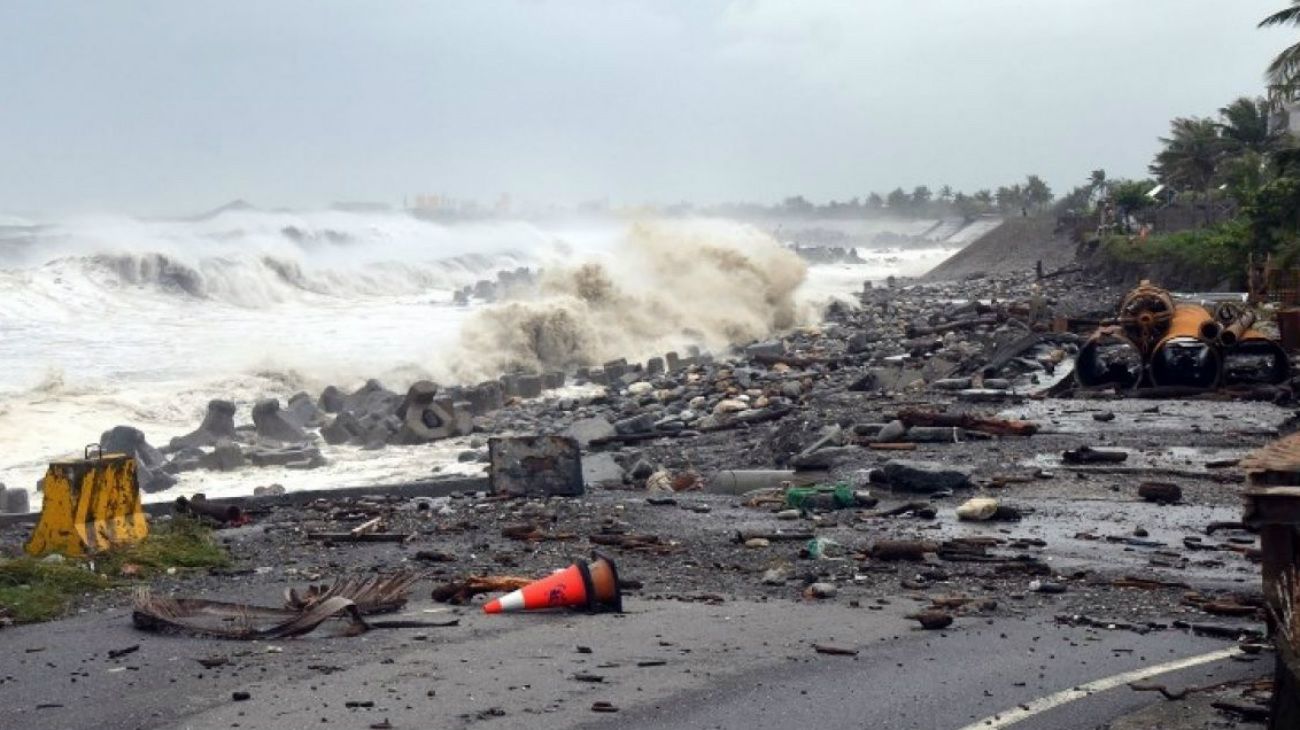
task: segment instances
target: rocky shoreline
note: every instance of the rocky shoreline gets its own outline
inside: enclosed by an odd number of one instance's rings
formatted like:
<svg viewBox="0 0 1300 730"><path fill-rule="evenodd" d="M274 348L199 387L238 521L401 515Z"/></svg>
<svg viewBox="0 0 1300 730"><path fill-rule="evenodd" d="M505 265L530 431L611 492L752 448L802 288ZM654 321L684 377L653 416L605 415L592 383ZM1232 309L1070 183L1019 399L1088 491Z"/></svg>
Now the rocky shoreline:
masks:
<svg viewBox="0 0 1300 730"><path fill-rule="evenodd" d="M633 599L723 605L733 601L830 603L865 612L905 613L898 625L960 631L986 621L1035 618L1094 633L1180 631L1251 641L1261 636L1257 538L1236 527L1244 478L1235 459L1292 429L1291 410L1269 403L1217 402L1212 416L1195 400L1146 401L1103 392L1067 399L1043 395L1067 377L1082 336L1050 326L1056 318L1097 319L1109 313L1123 293L1076 273L1042 279L1025 272L946 283L895 282L862 290L858 306L831 305L822 323L722 354L690 353L553 375L514 375L465 389L418 383L402 396L373 381L358 390L257 403L251 425L235 425L232 404L214 401L200 428L155 452L130 428L106 432L104 446L132 449L153 475L258 462L309 468L319 459L318 440L377 448L468 435L464 461L488 462L486 437L514 434L563 434L581 443L586 494L579 497L507 497L487 493L486 480L437 498L376 494L247 507L251 523L219 531L237 566L201 575L157 577L152 589L265 601L286 585L361 573L416 570L422 577L418 593L476 575L538 575L598 549L613 555ZM332 538L378 517L391 540L362 543ZM795 505L780 482L840 485ZM1071 459L1082 447L1123 454L1122 466ZM1140 487L1147 482L1175 482L1179 494L1153 500ZM0 531L5 552L15 551L26 530L20 524ZM552 388L573 383L592 385L580 395L555 396ZM109 592L91 605L120 606L126 595Z"/></svg>

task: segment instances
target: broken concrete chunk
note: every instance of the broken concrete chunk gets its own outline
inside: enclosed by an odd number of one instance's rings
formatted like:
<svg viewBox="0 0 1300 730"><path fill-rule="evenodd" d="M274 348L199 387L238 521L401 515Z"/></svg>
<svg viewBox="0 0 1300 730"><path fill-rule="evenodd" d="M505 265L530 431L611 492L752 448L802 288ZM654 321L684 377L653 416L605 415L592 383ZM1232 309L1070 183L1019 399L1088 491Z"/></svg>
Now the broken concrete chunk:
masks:
<svg viewBox="0 0 1300 730"><path fill-rule="evenodd" d="M885 480L894 490L926 494L971 487L971 470L936 462L909 460L891 460L882 467L882 473Z"/></svg>
<svg viewBox="0 0 1300 730"><path fill-rule="evenodd" d="M495 437L489 439L489 481L491 492L498 494L524 495L535 494L561 496L576 496L584 493L584 466L577 441L566 436L536 436ZM620 478L622 470L618 467Z"/></svg>

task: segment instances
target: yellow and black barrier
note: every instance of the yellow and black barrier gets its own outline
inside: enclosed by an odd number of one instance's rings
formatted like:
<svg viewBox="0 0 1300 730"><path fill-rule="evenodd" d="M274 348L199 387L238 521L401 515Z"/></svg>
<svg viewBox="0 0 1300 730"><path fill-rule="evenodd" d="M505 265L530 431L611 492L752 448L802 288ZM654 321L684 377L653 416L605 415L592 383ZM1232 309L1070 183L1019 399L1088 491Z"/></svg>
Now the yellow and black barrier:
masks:
<svg viewBox="0 0 1300 730"><path fill-rule="evenodd" d="M24 550L35 557L55 552L72 557L96 553L117 545L137 543L148 535L148 523L142 510L136 460L125 454L91 454L93 447L88 447L83 459L51 463L43 482L43 505L40 519Z"/></svg>

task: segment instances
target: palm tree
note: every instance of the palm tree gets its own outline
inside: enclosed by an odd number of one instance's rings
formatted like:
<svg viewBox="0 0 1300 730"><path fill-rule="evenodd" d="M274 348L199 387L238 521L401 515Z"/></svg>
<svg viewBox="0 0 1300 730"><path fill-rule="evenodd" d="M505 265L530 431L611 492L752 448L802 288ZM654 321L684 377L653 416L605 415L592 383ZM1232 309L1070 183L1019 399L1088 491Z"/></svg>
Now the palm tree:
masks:
<svg viewBox="0 0 1300 730"><path fill-rule="evenodd" d="M1296 43L1281 51L1267 69L1267 76L1272 86L1288 95L1294 92L1300 80L1300 43ZM1300 0L1292 0L1291 6L1268 16L1259 23L1260 28L1287 25L1300 27Z"/></svg>
<svg viewBox="0 0 1300 730"><path fill-rule="evenodd" d="M1150 169L1157 179L1174 189L1203 191L1205 197L1207 222L1209 222L1209 200L1215 175L1225 147L1225 141L1220 135L1219 125L1210 118L1176 118L1172 123L1170 137L1159 139L1165 146L1157 155Z"/></svg>
<svg viewBox="0 0 1300 730"><path fill-rule="evenodd" d="M1271 124L1269 106L1266 100L1258 98L1241 97L1219 110L1223 121L1219 126L1226 153L1236 156L1249 152L1267 154L1273 151L1279 146L1281 135Z"/></svg>

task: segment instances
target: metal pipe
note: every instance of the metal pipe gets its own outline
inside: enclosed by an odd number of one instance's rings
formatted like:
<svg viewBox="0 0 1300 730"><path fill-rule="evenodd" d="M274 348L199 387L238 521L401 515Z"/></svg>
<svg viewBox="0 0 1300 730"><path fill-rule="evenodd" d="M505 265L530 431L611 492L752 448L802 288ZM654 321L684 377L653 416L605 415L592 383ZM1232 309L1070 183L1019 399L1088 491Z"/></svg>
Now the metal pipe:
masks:
<svg viewBox="0 0 1300 730"><path fill-rule="evenodd" d="M1214 341L1206 338L1201 334L1207 322L1214 322L1213 315L1200 305L1182 304L1176 307L1166 335L1152 350L1148 368L1152 383L1158 386L1170 386L1179 385L1204 388L1214 387L1222 380L1222 359Z"/></svg>
<svg viewBox="0 0 1300 730"><path fill-rule="evenodd" d="M1219 336L1219 344L1225 347L1231 347L1237 344L1255 323L1256 317L1253 311L1246 310L1233 322L1224 328Z"/></svg>
<svg viewBox="0 0 1300 730"><path fill-rule="evenodd" d="M706 491L712 493L738 495L754 490L781 486L782 482L789 482L795 486L810 486L825 481L830 475L826 472L796 472L792 470L721 470L709 481Z"/></svg>
<svg viewBox="0 0 1300 730"><path fill-rule="evenodd" d="M178 497L175 502L175 510L177 514L189 514L195 516L207 517L222 524L237 523L241 520L242 512L238 506L231 504L221 504L210 502L201 494L196 494L192 498Z"/></svg>
<svg viewBox="0 0 1300 730"><path fill-rule="evenodd" d="M1239 341L1224 354L1224 378L1226 383L1262 383L1275 384L1282 383L1290 377L1290 365L1288 356L1280 344L1257 330L1248 330L1243 332Z"/></svg>

